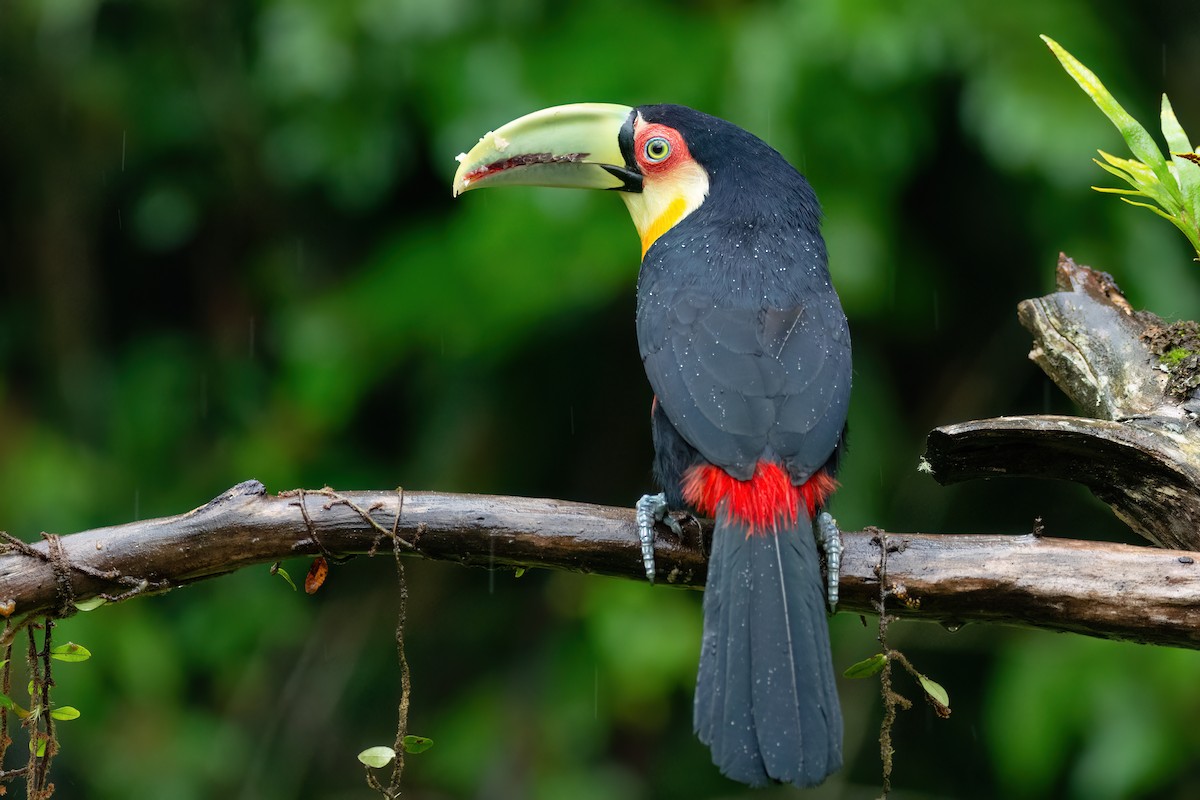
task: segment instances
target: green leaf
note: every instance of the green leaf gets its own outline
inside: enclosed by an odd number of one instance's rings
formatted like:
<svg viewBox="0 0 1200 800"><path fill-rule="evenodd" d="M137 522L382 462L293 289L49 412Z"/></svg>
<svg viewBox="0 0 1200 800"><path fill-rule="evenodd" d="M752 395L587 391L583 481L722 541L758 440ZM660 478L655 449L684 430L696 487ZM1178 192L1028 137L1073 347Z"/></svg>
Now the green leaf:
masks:
<svg viewBox="0 0 1200 800"><path fill-rule="evenodd" d="M887 656L881 652L869 658L856 663L851 666L844 671L843 677L857 679L870 677L880 672L888 661Z"/></svg>
<svg viewBox="0 0 1200 800"><path fill-rule="evenodd" d="M1118 177L1134 188L1130 190L1118 190L1114 189L1113 191L1128 191L1133 194L1150 197L1137 180L1124 171L1095 159L1093 159L1094 163L1106 171ZM1093 187L1096 191L1106 191L1101 187Z"/></svg>
<svg viewBox="0 0 1200 800"><path fill-rule="evenodd" d="M1136 160L1117 157L1102 150L1097 150L1106 162L1128 174L1130 182L1147 183L1155 182L1157 179L1153 172L1141 162Z"/></svg>
<svg viewBox="0 0 1200 800"><path fill-rule="evenodd" d="M1145 196L1144 192L1132 189L1124 189L1109 187L1090 186L1096 192L1122 195L1139 196Z"/></svg>
<svg viewBox="0 0 1200 800"><path fill-rule="evenodd" d="M72 663L85 661L91 658L91 653L87 648L81 645L69 642L69 643L52 648L50 652L51 657L60 661Z"/></svg>
<svg viewBox="0 0 1200 800"><path fill-rule="evenodd" d="M518 578L522 577L526 573L526 568L520 567L515 570L515 577Z"/></svg>
<svg viewBox="0 0 1200 800"><path fill-rule="evenodd" d="M360 762L369 767L376 768L382 768L393 761L397 753L390 747L384 746L375 746L367 749L359 753L357 757Z"/></svg>
<svg viewBox="0 0 1200 800"><path fill-rule="evenodd" d="M1167 95L1163 93L1161 109L1161 120L1162 130L1169 149L1174 152L1192 152L1193 148L1189 139L1178 120Z"/></svg>
<svg viewBox="0 0 1200 800"><path fill-rule="evenodd" d="M53 709L50 714L51 718L60 721L67 721L79 718L80 714L79 710L71 706L62 706Z"/></svg>
<svg viewBox="0 0 1200 800"><path fill-rule="evenodd" d="M272 574L278 574L294 591L298 591L296 585L286 570L277 563L271 567Z"/></svg>
<svg viewBox="0 0 1200 800"><path fill-rule="evenodd" d="M18 718L24 720L29 716L29 712L22 707L6 695L0 693L0 707L10 710L16 714Z"/></svg>
<svg viewBox="0 0 1200 800"><path fill-rule="evenodd" d="M107 599L97 596L85 600L74 603L74 605L79 611L86 612L94 610L107 603Z"/></svg>
<svg viewBox="0 0 1200 800"><path fill-rule="evenodd" d="M402 741L402 745L405 752L412 754L419 754L431 748L434 744L433 740L426 737L411 735L406 735Z"/></svg>
<svg viewBox="0 0 1200 800"><path fill-rule="evenodd" d="M1141 162L1117 157L1100 150L1099 152L1109 163L1104 163L1094 160L1100 167L1124 180L1143 194L1159 203L1163 208L1171 212L1177 212L1180 207L1178 188L1173 181L1168 185L1164 185Z"/></svg>
<svg viewBox="0 0 1200 800"><path fill-rule="evenodd" d="M1116 176L1132 186L1137 187L1139 182L1126 172L1108 164L1093 158L1093 162L1106 171ZM1138 193L1145 194L1139 190Z"/></svg>
<svg viewBox="0 0 1200 800"><path fill-rule="evenodd" d="M950 706L948 694L941 685L924 675L920 675L919 680L923 689L929 697L948 710Z"/></svg>
<svg viewBox="0 0 1200 800"><path fill-rule="evenodd" d="M1176 117L1167 95L1163 94L1161 118L1163 132L1172 155L1172 162L1183 199L1183 214L1176 214L1189 223L1194 232L1200 231L1200 165L1180 155L1193 154L1192 143ZM1184 227L1185 234L1189 231Z"/></svg>
<svg viewBox="0 0 1200 800"><path fill-rule="evenodd" d="M1161 151L1147 130L1122 107L1105 87L1095 74L1049 37L1042 35L1043 39L1068 73L1118 129L1133 154L1152 170L1159 180L1165 182L1171 180L1166 161Z"/></svg>
<svg viewBox="0 0 1200 800"><path fill-rule="evenodd" d="M36 758L44 758L48 740L48 738L43 735L36 738ZM34 750L33 741L30 742L31 750Z"/></svg>
<svg viewBox="0 0 1200 800"><path fill-rule="evenodd" d="M1119 199L1131 205L1147 209L1181 227L1176 219L1156 206L1145 203L1130 200L1125 197L1120 197Z"/></svg>

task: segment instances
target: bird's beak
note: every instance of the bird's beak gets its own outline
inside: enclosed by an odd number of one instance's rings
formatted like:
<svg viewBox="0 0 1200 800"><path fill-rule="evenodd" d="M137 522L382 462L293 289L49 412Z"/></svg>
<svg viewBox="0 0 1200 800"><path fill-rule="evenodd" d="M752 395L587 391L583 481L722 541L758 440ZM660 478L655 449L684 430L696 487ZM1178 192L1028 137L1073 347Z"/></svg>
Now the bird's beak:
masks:
<svg viewBox="0 0 1200 800"><path fill-rule="evenodd" d="M632 138L632 108L622 105L598 103L578 103L547 108L516 119L487 134L467 153L458 156L459 166L454 178L453 189L455 196L472 189L490 186L523 185L641 191L641 174L627 165L621 146L622 133Z"/></svg>

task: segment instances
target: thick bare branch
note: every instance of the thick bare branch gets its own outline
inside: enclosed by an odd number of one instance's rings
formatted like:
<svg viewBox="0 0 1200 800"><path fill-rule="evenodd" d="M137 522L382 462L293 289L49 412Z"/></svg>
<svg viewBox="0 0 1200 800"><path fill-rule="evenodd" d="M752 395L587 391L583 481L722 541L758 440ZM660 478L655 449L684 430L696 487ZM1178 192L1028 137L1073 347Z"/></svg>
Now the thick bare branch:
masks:
<svg viewBox="0 0 1200 800"><path fill-rule="evenodd" d="M1188 550L1200 548L1200 461L1192 458L1189 436L1138 420L1123 423L1067 416L1024 416L966 422L934 429L928 437L926 457L936 478L942 485L974 478L1025 477L1068 480L1085 485L1135 531L1158 544Z"/></svg>
<svg viewBox="0 0 1200 800"><path fill-rule="evenodd" d="M70 593L78 600L104 593L127 592L130 580L154 591L293 556L362 554L379 545L390 549L393 529L410 555L490 568L543 567L641 579L642 568L633 510L538 499L417 492L292 492L272 496L257 481L248 481L188 514L92 530L60 538L63 561L70 565ZM841 591L843 611L870 612L878 595L881 541L890 547L886 580L895 593L889 612L950 625L996 622L1183 647L1200 648L1200 557L1159 549L1024 536L952 536L865 531L845 534ZM45 542L33 546L43 558L12 550L0 555L0 606L12 601L17 616L51 612L62 604L63 593ZM656 547L660 583L689 587L703 586L710 524L685 520L683 540L661 527Z"/></svg>

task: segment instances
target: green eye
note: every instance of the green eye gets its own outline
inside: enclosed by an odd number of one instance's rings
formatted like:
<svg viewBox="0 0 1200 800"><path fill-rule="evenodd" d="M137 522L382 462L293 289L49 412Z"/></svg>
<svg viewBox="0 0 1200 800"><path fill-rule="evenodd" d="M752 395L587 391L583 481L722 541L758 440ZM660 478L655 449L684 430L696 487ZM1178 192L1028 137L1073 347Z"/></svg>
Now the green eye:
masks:
<svg viewBox="0 0 1200 800"><path fill-rule="evenodd" d="M653 137L646 141L644 148L644 152L647 159L652 162L660 162L666 158L670 153L670 145L667 139L662 137Z"/></svg>

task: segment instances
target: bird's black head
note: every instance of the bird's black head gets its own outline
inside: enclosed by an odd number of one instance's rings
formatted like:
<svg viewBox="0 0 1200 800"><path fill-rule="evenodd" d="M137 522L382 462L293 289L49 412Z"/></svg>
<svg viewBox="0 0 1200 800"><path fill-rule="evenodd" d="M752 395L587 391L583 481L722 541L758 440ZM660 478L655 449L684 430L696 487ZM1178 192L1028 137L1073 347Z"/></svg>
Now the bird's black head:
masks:
<svg viewBox="0 0 1200 800"><path fill-rule="evenodd" d="M646 251L658 238L701 207L707 212L702 216L719 218L729 225L800 229L818 237L820 211L816 196L805 178L777 152L756 136L725 120L677 104L644 105L632 110L620 132L620 145L626 168L643 176L639 192L624 195Z"/></svg>

